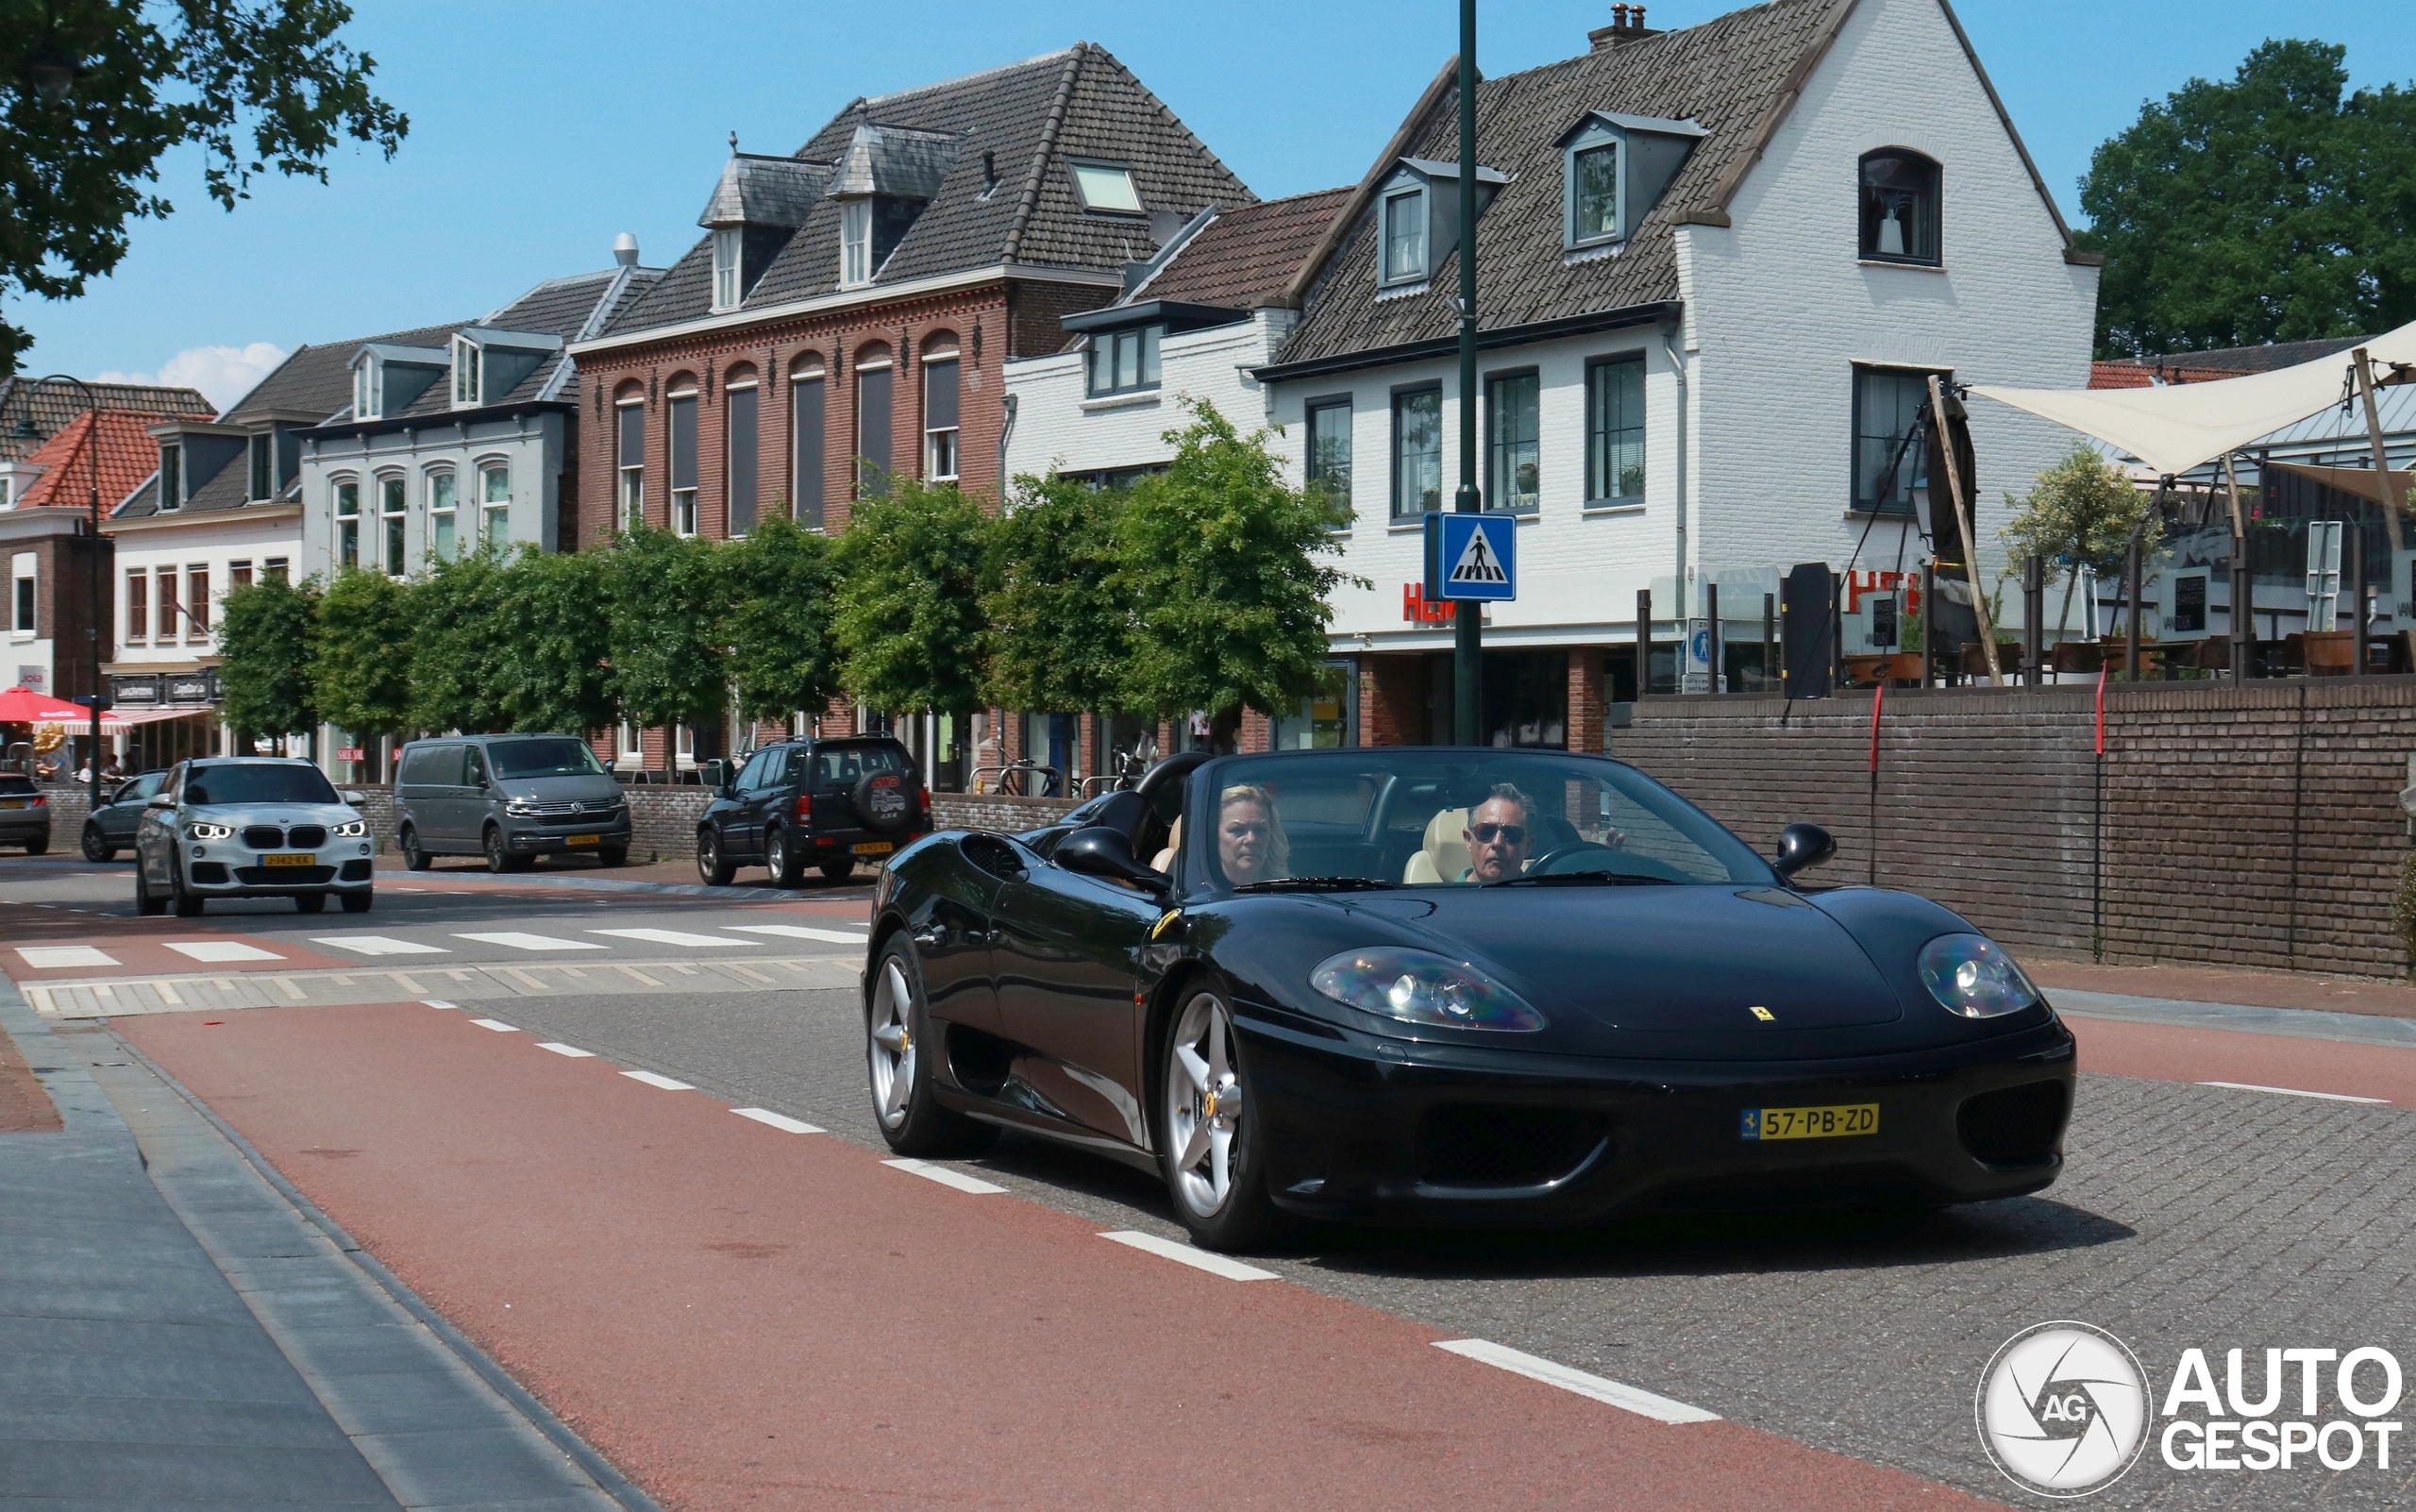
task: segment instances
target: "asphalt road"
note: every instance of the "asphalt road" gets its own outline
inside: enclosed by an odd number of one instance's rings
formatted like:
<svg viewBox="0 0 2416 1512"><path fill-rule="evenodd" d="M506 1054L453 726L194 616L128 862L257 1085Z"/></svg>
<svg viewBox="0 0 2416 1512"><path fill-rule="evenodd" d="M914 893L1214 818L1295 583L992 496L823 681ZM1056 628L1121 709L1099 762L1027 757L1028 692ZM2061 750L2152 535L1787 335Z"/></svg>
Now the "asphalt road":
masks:
<svg viewBox="0 0 2416 1512"><path fill-rule="evenodd" d="M2159 1390L2186 1348L2206 1350L2220 1384L2226 1350L2279 1348L2385 1348L2416 1362L2405 1318L2416 1215L2401 1195L2416 1145L2416 1050L2078 1019L2084 1070L2064 1179L2043 1195L1915 1219L1842 1216L1641 1221L1586 1233L1314 1233L1255 1263L1308 1293L1456 1337L1478 1336L1706 1409L1736 1424L1996 1500L2027 1500L1986 1460L1972 1429L1972 1394L1988 1357L2016 1331L2051 1319L2084 1319L2127 1341ZM769 924L847 934L861 926L861 888L771 903L444 876L422 895L384 886L373 916L209 915L207 933L251 942L279 958L240 967L268 975L498 969L565 959L651 973L662 989L593 991L544 977L511 999L462 1004L513 1030L471 1036L459 1053L532 1079L605 1063L686 1083L716 1106L762 1108L821 1127L828 1137L881 1153L864 1085L853 956L836 942L748 932ZM8 947L86 942L146 971L165 940L204 933L190 920L133 920L105 897L123 870L0 862L0 965L28 986L106 977L98 968L35 969ZM2387 1470L2181 1471L2164 1467L2152 1445L2131 1474L2089 1502L2103 1506L2390 1506L2416 1501L2407 1451ZM1129 1168L1013 1135L967 1170L1082 1227L1179 1236L1156 1184ZM326 1014L318 1049L283 1066L290 1085L254 1077L226 1117L269 1118L329 1069L356 1007L268 1010L268 1015ZM167 1010L115 1020L179 1074L210 1071L196 1016ZM1139 1318L1132 1359L1151 1359L1166 1330L1217 1349L1214 1320ZM979 1257L1005 1209L953 1209L946 1240ZM367 957L329 937L372 932L444 954ZM354 1192L381 1223L409 1225L416 1193ZM596 947L552 953L461 937L516 932ZM510 1160L572 1162L540 1127ZM772 961L811 962L830 984L789 985ZM722 972L708 990L684 991L673 966ZM744 961L773 981L732 986L722 963ZM594 1062L537 1053L536 1040L592 1051ZM298 1157L304 1188L335 1168ZM598 931L687 935L686 943Z"/></svg>

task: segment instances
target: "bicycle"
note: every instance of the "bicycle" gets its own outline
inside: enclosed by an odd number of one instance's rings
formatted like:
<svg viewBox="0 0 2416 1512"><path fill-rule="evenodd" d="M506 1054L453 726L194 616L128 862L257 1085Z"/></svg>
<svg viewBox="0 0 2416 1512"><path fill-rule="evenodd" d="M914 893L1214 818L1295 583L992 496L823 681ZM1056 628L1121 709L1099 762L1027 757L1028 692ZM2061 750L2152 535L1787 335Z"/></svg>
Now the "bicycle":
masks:
<svg viewBox="0 0 2416 1512"><path fill-rule="evenodd" d="M1003 796L1036 797L1056 797L1063 774L1054 767L1027 759L1006 764L999 772L998 792Z"/></svg>

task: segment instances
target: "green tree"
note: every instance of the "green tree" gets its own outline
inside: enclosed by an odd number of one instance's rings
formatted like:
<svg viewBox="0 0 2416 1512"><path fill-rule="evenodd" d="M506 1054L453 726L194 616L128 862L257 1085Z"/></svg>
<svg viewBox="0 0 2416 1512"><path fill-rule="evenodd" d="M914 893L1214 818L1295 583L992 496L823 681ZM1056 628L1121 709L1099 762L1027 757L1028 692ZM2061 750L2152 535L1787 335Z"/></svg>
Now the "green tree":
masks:
<svg viewBox="0 0 2416 1512"><path fill-rule="evenodd" d="M523 549L501 568L495 630L496 643L507 649L495 693L504 727L516 731L589 733L612 726L621 715L613 686L612 622L602 608L611 600L613 563L610 552L546 552Z"/></svg>
<svg viewBox="0 0 2416 1512"><path fill-rule="evenodd" d="M982 605L988 626L983 638L986 697L1007 708L1035 711L1101 711L1120 707L1134 625L1130 600L1120 590L1116 526L1129 496L1062 478L1015 478L1009 505L992 527Z"/></svg>
<svg viewBox="0 0 2416 1512"><path fill-rule="evenodd" d="M721 715L727 699L728 658L718 632L718 565L712 542L642 525L623 537L605 557L612 696L624 714L644 727L712 723Z"/></svg>
<svg viewBox="0 0 2416 1512"><path fill-rule="evenodd" d="M761 519L747 536L721 548L723 637L729 648L729 673L742 717L784 719L795 711L820 711L840 689L830 631L833 572L830 539L798 527L780 512Z"/></svg>
<svg viewBox="0 0 2416 1512"><path fill-rule="evenodd" d="M127 251L129 221L168 216L174 206L152 189L160 157L179 144L199 147L207 193L228 210L246 196L253 176L269 171L327 180L327 159L342 136L366 143L390 160L408 130L409 119L369 91L376 61L337 39L352 11L338 0L0 0L0 301L27 292L52 300L76 297L92 278L111 273ZM0 376L13 371L31 336L0 319Z"/></svg>
<svg viewBox="0 0 2416 1512"><path fill-rule="evenodd" d="M887 496L860 499L832 553L840 580L831 625L843 685L856 697L878 710L964 713L979 703L982 619L980 591L991 522L977 502L951 485L930 486L913 479L892 479Z"/></svg>
<svg viewBox="0 0 2416 1512"><path fill-rule="evenodd" d="M410 595L403 585L377 571L351 569L342 572L320 596L312 660L313 696L322 717L357 736L394 734L411 727L412 620Z"/></svg>
<svg viewBox="0 0 2416 1512"><path fill-rule="evenodd" d="M1244 707L1277 715L1317 688L1328 652L1329 594L1351 577L1317 559L1338 552L1332 532L1351 515L1320 491L1290 486L1282 477L1283 462L1267 451L1266 429L1244 436L1210 404L1194 399L1192 424L1165 437L1178 451L1168 470L1138 482L1116 525L1119 596L1134 613L1132 651L1124 680L1125 705L1167 718L1199 709L1228 718Z"/></svg>
<svg viewBox="0 0 2416 1512"><path fill-rule="evenodd" d="M294 585L281 576L232 588L224 599L218 628L225 715L241 741L315 731L320 715L313 684L312 647L318 597L313 585Z"/></svg>
<svg viewBox="0 0 2416 1512"><path fill-rule="evenodd" d="M439 561L406 589L412 632L410 650L411 724L421 730L489 732L508 728L502 689L517 651L501 621L507 569L494 552L482 549L465 557Z"/></svg>
<svg viewBox="0 0 2416 1512"><path fill-rule="evenodd" d="M2100 285L2098 340L2101 357L2129 356L2368 333L2416 319L2416 95L2394 86L2347 92L2343 47L2315 42L2268 40L2251 52L2229 82L2193 79L2161 102L2146 102L2136 124L2099 146L2081 186L2081 206L2093 223L2077 240L2107 259Z"/></svg>
<svg viewBox="0 0 2416 1512"><path fill-rule="evenodd" d="M2149 508L2153 498L2136 488L2127 475L2087 445L2077 442L2063 459L2038 475L2027 498L2005 495L2015 518L1999 533L2015 563L2034 553L2064 567L2067 576L2060 610L2049 634L2058 639L2068 624L2072 596L2084 567L2102 578L2122 570L2132 529L2145 520L2140 546L2143 556L2154 551L2161 540L2160 522Z"/></svg>

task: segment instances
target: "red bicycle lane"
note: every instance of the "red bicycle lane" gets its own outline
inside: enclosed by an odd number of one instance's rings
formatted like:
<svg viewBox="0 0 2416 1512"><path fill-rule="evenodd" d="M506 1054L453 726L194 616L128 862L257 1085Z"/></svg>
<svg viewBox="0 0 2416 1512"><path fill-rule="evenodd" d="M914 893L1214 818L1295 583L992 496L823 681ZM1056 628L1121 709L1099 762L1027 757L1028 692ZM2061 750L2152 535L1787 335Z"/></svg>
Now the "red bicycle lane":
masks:
<svg viewBox="0 0 2416 1512"><path fill-rule="evenodd" d="M1696 1507L1987 1505L1960 1492L1727 1421L1668 1425L1433 1348L1446 1335L1279 1281L1234 1282L1101 1239L1081 1219L1005 1195L972 1195L915 1178L833 1136L792 1134L742 1118L700 1090L665 1091L445 1011L416 1005L253 1010L213 1025L192 1014L123 1021L118 1030L220 1113L312 1200L666 1505L684 1509L904 1504L1120 1508L1210 1501L1222 1507L1384 1507L1444 1504Z"/></svg>

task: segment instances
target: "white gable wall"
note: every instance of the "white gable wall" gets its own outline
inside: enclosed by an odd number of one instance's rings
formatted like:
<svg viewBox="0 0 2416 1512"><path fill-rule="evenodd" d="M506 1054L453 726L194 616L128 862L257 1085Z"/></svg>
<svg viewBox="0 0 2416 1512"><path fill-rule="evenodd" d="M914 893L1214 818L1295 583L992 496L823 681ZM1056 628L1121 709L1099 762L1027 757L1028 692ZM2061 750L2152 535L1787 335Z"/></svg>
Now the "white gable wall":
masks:
<svg viewBox="0 0 2416 1512"><path fill-rule="evenodd" d="M1005 368L1006 393L1016 401L1015 422L1007 443L1007 478L1132 467L1168 462L1175 451L1163 433L1187 426L1190 414L1179 401L1185 396L1205 399L1245 434L1267 422L1265 391L1248 370L1264 364L1294 322L1291 311L1260 310L1245 321L1165 337L1161 343L1159 389L1092 399L1086 396L1086 348L1009 361Z"/></svg>

